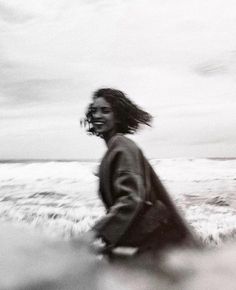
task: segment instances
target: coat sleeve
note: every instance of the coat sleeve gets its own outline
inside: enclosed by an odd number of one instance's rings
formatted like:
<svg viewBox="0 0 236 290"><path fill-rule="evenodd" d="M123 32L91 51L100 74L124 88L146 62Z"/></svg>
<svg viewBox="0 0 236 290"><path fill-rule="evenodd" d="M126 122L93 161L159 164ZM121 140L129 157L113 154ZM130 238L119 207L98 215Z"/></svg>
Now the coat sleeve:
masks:
<svg viewBox="0 0 236 290"><path fill-rule="evenodd" d="M111 165L113 171L112 186L113 191L112 194L114 198L114 203L109 210L106 216L97 222L94 228L98 233L109 245L114 246L118 244L120 239L125 233L131 223L136 216L140 209L145 196L145 191L143 177L140 171L140 164L137 152L128 147L120 150L114 155Z"/></svg>

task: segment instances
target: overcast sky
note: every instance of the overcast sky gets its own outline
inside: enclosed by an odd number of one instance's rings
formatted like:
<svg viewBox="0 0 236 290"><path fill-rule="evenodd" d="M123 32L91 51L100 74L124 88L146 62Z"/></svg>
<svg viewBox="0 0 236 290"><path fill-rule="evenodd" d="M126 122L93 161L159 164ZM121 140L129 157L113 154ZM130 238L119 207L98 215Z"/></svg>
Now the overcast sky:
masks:
<svg viewBox="0 0 236 290"><path fill-rule="evenodd" d="M99 158L106 148L99 138L87 136L83 129L79 128L79 120L83 114L93 91L100 87L113 87L123 90L132 99L155 117L152 128L145 128L133 137L144 151L148 157L164 158L181 157L236 157L236 4L235 0L99 0L0 0L0 159L51 158L73 159L84 158Z"/></svg>

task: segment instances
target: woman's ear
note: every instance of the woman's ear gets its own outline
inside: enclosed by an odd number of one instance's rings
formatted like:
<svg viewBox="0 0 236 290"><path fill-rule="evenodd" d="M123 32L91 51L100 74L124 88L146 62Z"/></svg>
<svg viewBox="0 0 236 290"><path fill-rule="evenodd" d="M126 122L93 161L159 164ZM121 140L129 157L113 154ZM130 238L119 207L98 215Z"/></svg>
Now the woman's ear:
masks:
<svg viewBox="0 0 236 290"><path fill-rule="evenodd" d="M119 124L117 125L121 124L121 120L120 120L116 118L115 120L115 124Z"/></svg>
<svg viewBox="0 0 236 290"><path fill-rule="evenodd" d="M121 125L121 121L120 120L116 120L115 123L116 132L118 129L119 129Z"/></svg>

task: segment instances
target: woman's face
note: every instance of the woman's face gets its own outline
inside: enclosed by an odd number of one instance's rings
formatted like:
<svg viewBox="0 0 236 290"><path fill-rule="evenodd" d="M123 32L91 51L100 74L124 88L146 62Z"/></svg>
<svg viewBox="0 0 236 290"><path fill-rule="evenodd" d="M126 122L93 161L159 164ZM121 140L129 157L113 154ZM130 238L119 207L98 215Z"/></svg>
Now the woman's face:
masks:
<svg viewBox="0 0 236 290"><path fill-rule="evenodd" d="M116 133L116 125L114 113L110 104L103 97L99 97L94 100L94 101L92 105L92 110L93 124L95 131L104 137L108 137L111 136Z"/></svg>

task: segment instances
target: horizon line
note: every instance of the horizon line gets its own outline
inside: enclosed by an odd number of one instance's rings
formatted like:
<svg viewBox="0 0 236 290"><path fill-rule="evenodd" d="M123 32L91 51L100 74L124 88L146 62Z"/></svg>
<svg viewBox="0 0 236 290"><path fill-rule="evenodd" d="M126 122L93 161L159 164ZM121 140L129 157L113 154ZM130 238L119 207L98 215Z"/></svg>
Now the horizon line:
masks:
<svg viewBox="0 0 236 290"><path fill-rule="evenodd" d="M2 158L4 159L0 159L0 163L18 163L16 162L25 163L30 163L37 162L41 163L46 162L98 162L102 159L96 158L82 158L74 159L58 158L60 159L54 158L31 158L25 159L27 158L20 159L22 158L8 159L10 158L6 159ZM186 159L191 160L200 159L219 160L232 160L236 159L236 157L184 157L164 158L159 158L154 157L150 158L147 159L151 160L156 159L160 160L169 159Z"/></svg>

